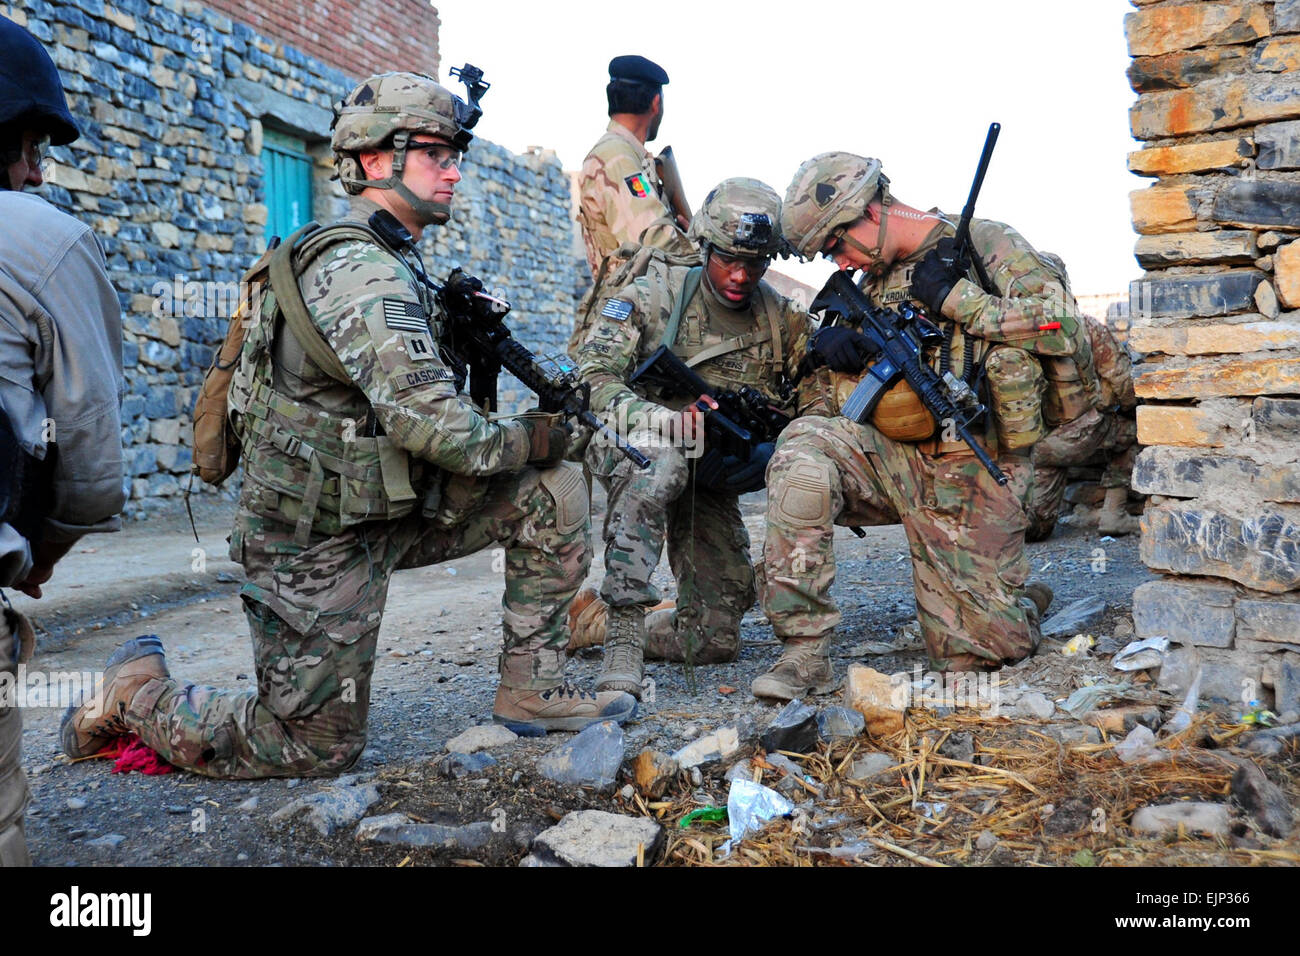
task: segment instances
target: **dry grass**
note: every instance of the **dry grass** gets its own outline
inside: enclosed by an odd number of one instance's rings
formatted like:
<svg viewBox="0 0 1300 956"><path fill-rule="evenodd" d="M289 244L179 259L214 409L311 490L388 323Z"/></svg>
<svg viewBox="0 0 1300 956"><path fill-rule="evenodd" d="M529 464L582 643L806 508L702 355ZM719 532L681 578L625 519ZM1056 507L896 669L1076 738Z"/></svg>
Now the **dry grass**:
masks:
<svg viewBox="0 0 1300 956"><path fill-rule="evenodd" d="M813 803L745 838L724 859L717 850L728 838L726 824L697 824L683 831L675 825L683 815L700 806L699 795L683 794L643 806L644 812L662 821L670 830L664 861L668 865L706 866L917 865L1284 865L1300 863L1300 835L1281 842L1245 830L1232 844L1182 833L1162 840L1138 838L1128 829L1132 813L1142 805L1180 800L1226 802L1233 766L1210 751L1186 745L1211 735L1226 744L1234 728L1205 713L1181 737L1160 743L1164 760L1127 766L1114 755L1114 742L1064 745L1042 733L1040 724L962 712L942 718L927 710L911 712L901 733L878 741L861 737L805 755L785 754L800 764L808 780L799 782ZM1300 796L1300 762L1293 747L1269 767L1294 804ZM855 759L875 749L896 758L898 766L867 781L848 777ZM942 751L952 733L972 733L976 752L972 762L951 758ZM758 756L754 763L759 781L774 786L784 774ZM979 849L976 840L985 830L998 840L995 846ZM726 782L713 788L725 800ZM806 796L796 791L790 798L797 803Z"/></svg>

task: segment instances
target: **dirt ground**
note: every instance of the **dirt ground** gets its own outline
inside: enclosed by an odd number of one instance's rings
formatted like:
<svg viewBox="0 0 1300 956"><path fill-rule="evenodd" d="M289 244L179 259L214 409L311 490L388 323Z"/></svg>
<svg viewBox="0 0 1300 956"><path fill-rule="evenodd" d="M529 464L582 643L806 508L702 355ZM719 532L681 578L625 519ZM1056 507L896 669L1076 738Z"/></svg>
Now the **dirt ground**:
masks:
<svg viewBox="0 0 1300 956"><path fill-rule="evenodd" d="M611 794L555 785L538 774L532 764L564 735L518 741L497 752L498 765L461 781L446 780L435 770L446 741L474 724L489 722L496 681L501 582L491 550L447 564L398 574L393 583L373 682L368 745L354 772L379 785L383 798L368 815L400 811L419 821L454 825L503 818L507 834L476 853L360 845L349 826L324 839L302 823L272 824L270 814L290 801L330 785L328 780L215 781L179 772L158 776L113 773L102 759L68 763L58 746L59 709L28 709L24 715L24 762L33 792L26 830L37 865L346 865L515 864L525 855L531 837L573 809L594 808L655 816L670 825L671 838L654 863L714 863L725 832L717 825L679 832L674 821L687 809L725 802L728 784L718 766L693 779L687 773L658 801L617 785ZM862 839L898 844L927 838L924 848L962 863L1073 863L1078 850L1088 848L1096 863L1175 862L1168 853L1206 862L1280 862L1297 847L1252 837L1237 847L1192 838L1135 849L1120 825L1109 838L1084 840L1068 828L1046 833L1043 806L1062 804L1088 779L1105 791L1112 819L1122 821L1140 796L1210 795L1223 800L1227 778L1204 773L1174 785L1158 775L1131 774L1122 791L1096 783L1116 777L1107 742L1083 754L1068 750L1032 721L925 711L910 716L906 735L883 742L862 736L802 758L813 831L784 822L770 831L761 853L748 846L727 863L917 863ZM183 513L132 522L122 535L89 538L62 564L43 601L13 600L40 625L37 666L49 671L97 671L118 642L152 632L163 638L172 674L199 684L247 687L252 658L237 592L243 572L224 557L231 507L208 502L198 509L200 543L196 546ZM870 529L862 540L841 528L837 538L838 576L834 594L845 616L833 658L838 675L857 660L885 673L924 667L924 654L902 629L915 615L904 535L898 526ZM745 619L739 660L685 673L680 665L649 664L656 697L624 731L628 760L647 747L670 753L701 734L745 719L761 730L777 709L751 698L748 684L774 660L780 649L757 607ZM1152 577L1137 558L1137 538L1101 540L1093 530L1061 525L1052 540L1028 546L1032 571L1056 589L1054 609L1091 594L1110 605L1099 638L1126 624L1134 587ZM965 769L935 769L954 809L939 826L921 817L917 774L954 733L970 733L985 765L1017 766L1034 793ZM1056 682L1060 697L1104 665L1090 662L1058 674L1059 644L1045 643L1039 657L1003 674L1008 688ZM866 784L848 782L849 761L875 749L898 758L901 769ZM1295 802L1300 790L1294 744L1268 768ZM571 676L590 687L601 666L598 650L573 658ZM760 494L743 502L756 554L761 546L763 500ZM1002 828L999 845L976 851L972 841L984 830ZM893 642L897 650L879 655L867 642ZM860 845L857 856L828 848ZM598 581L603 563L598 555L591 576Z"/></svg>

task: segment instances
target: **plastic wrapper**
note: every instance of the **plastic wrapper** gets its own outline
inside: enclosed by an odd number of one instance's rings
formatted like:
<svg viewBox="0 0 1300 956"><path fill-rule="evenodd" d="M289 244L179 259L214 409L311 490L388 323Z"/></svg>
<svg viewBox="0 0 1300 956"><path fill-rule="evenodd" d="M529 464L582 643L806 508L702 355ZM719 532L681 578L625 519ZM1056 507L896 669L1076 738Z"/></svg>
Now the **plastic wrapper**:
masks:
<svg viewBox="0 0 1300 956"><path fill-rule="evenodd" d="M739 841L752 831L758 830L767 821L792 813L795 805L772 789L749 780L737 779L732 781L728 797L727 806L731 843Z"/></svg>

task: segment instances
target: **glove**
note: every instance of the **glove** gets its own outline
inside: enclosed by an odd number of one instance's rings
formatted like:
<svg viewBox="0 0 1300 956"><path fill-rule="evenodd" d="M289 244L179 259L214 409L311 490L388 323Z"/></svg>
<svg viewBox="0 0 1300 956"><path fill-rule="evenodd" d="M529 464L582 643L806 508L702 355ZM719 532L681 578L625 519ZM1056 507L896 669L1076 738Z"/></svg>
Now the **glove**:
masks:
<svg viewBox="0 0 1300 956"><path fill-rule="evenodd" d="M529 455L525 463L542 469L554 467L562 460L567 452L571 437L570 433L564 425L554 424L550 416L538 416L519 419L529 434Z"/></svg>
<svg viewBox="0 0 1300 956"><path fill-rule="evenodd" d="M923 304L932 316L941 316L942 305L954 287L963 277L954 266L947 263L953 259L956 245L954 238L944 237L915 267L912 277L912 296Z"/></svg>
<svg viewBox="0 0 1300 956"><path fill-rule="evenodd" d="M853 374L862 371L873 352L868 339L860 333L850 328L841 326L832 326L820 330L814 334L809 343L809 355L815 354L820 357L826 366L837 372Z"/></svg>
<svg viewBox="0 0 1300 956"><path fill-rule="evenodd" d="M766 442L755 446L748 460L744 461L734 456L724 455L716 449L708 450L699 460L695 469L695 485L711 491L736 495L746 494L764 488L766 467L774 451L774 443Z"/></svg>

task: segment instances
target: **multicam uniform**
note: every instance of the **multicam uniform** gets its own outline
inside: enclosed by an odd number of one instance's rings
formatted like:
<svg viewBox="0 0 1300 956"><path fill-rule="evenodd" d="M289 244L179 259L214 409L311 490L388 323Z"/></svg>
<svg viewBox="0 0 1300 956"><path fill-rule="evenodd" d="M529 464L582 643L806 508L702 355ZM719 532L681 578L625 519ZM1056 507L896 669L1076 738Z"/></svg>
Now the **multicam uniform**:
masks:
<svg viewBox="0 0 1300 956"><path fill-rule="evenodd" d="M1024 550L1025 506L1033 470L1026 448L1039 433L1037 404L1042 375L1030 354L1067 360L1079 354L1082 329L1058 280L1017 232L997 222L973 221L972 240L999 295L987 295L972 281L959 282L944 302L943 317L934 317L951 337L951 371L974 382L970 370L983 361L991 386L1004 394L981 439L1010 481L1000 488L962 441L943 441L942 424L933 438L916 443L891 440L872 424L859 425L836 414L860 377L821 371L817 374L825 389L821 404L801 409L802 414L837 416L799 418L783 434L769 468L764 608L779 638L818 638L830 634L841 619L829 592L835 573L832 523L858 525L902 522L909 540L919 621L934 666L949 669L990 666L1026 656L1038 642L1038 609L1023 591L1028 571ZM895 263L883 277L864 279L863 290L875 305L895 307L911 297L912 270L940 239L955 232L946 220L906 259Z"/></svg>
<svg viewBox="0 0 1300 956"><path fill-rule="evenodd" d="M1100 483L1103 488L1128 488L1138 447L1135 418L1136 401L1129 354L1103 321L1084 315L1084 320L1100 392L1097 404L1078 417L1055 428L1035 445L1033 455L1035 469L1029 504L1030 540L1037 540L1049 536L1060 513L1070 468L1095 462L1103 467Z"/></svg>
<svg viewBox="0 0 1300 956"><path fill-rule="evenodd" d="M609 501L603 532L606 545L606 574L600 593L609 607L651 606L660 598L650 579L665 544L678 587L676 614L650 617L646 656L680 660L708 663L733 660L739 651L739 622L755 600L754 574L737 496L696 486L692 452L670 441L666 421L690 403L684 400L662 401L652 393L632 391L625 379L660 345L689 269L672 266L664 280L654 271L604 301L579 354L581 375L591 384L592 405L653 460L650 469L638 469L609 444L594 440L585 461L607 490ZM722 391L751 385L779 406L782 378L792 374L807 337L807 316L765 283L760 283L747 310L727 309L703 282L684 310L673 350L690 365L693 356L712 353L693 368L710 385Z"/></svg>
<svg viewBox="0 0 1300 956"><path fill-rule="evenodd" d="M240 393L246 476L230 548L249 576L241 592L253 636L257 689L235 694L161 678L149 681L131 700L125 723L170 762L214 777L253 777L336 773L355 762L364 746L370 686L379 628L393 570L439 563L499 542L506 547L503 684L546 687L559 682L566 635L563 613L588 569L588 505L580 471L570 464L544 471L523 467L529 452L529 435L519 423L492 423L458 395L454 374L438 351L438 309L405 260L387 247L350 238L330 245L313 260L299 281L308 310L352 381L337 382L310 359L265 298L260 322L249 334L232 394ZM362 224L377 205L353 197L349 219Z"/></svg>
<svg viewBox="0 0 1300 956"><path fill-rule="evenodd" d="M579 210L577 214L587 251L587 260L593 276L597 274L603 260L625 242L639 242L676 254L691 254L695 249L674 223L673 213L661 196L661 186L653 157L628 129L615 120L611 120L604 135L598 140L584 160L579 179Z"/></svg>

